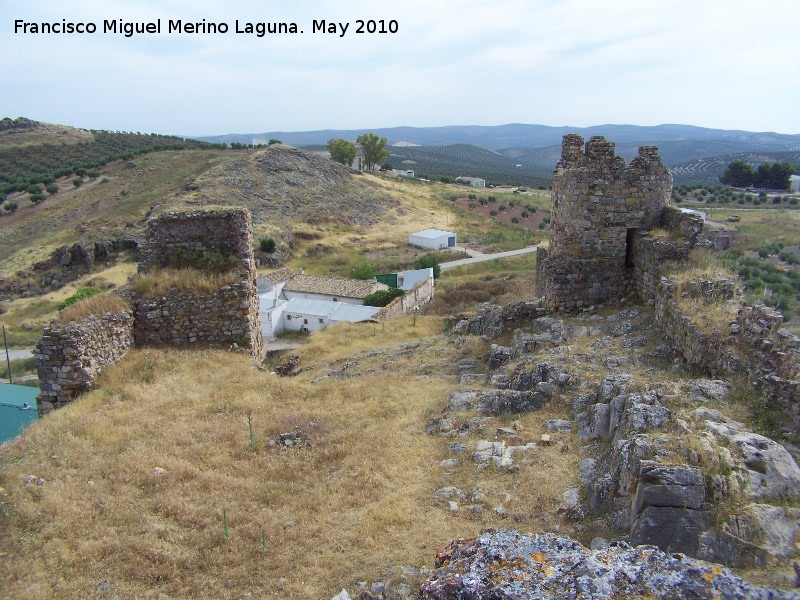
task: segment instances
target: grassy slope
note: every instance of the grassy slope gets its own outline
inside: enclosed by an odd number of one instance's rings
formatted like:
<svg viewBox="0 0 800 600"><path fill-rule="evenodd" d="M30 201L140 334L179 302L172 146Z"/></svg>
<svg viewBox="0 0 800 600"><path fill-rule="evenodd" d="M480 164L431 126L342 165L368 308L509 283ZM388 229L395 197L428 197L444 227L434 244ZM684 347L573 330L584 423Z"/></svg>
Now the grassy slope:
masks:
<svg viewBox="0 0 800 600"><path fill-rule="evenodd" d="M438 545L504 522L495 512L450 514L446 502L433 498L433 491L445 485L480 486L489 501L525 516L525 528L539 531L556 523L553 512L530 507L557 507L561 493L577 471L577 459L554 446L536 452L552 469L527 469L519 475L489 471L479 475L468 459L447 477L437 463L448 457L449 439L425 435L425 423L439 412L456 382L431 376L409 386L410 378L427 372L433 362L447 371L455 339L434 337L443 327L439 318L394 321L379 329L346 324L315 334L301 352L307 372L295 378L281 378L255 369L246 356L212 351L138 350L103 374L101 388L37 424L0 451L0 498L4 507L0 544L6 556L0 574L3 590L15 597L80 597L90 595L103 579L120 598L156 596L239 598L245 593L273 598L323 598L356 581L378 579L392 564L430 565ZM358 378L311 383L331 360L338 367L345 353L394 347L399 341L423 344L411 354L357 360L368 373ZM522 417L526 440L534 440L544 419L568 414L567 404ZM287 449L267 445L282 432L300 430L310 438L309 446ZM462 355L486 350L478 339L455 351ZM255 450L249 451L248 412L252 415ZM45 483L25 485L22 478L32 473ZM512 502L506 496L508 486L518 486ZM152 474L155 466L167 470L163 476ZM569 475L553 479L552 471Z"/></svg>
<svg viewBox="0 0 800 600"><path fill-rule="evenodd" d="M236 155L213 151L182 151L153 153L136 158L136 168L128 169L125 164L117 163L100 169L101 177L76 188L71 184L71 178L58 180L60 191L38 205L32 205L25 194L12 194L9 199L17 202L20 207L16 214L0 218L0 269L10 273L28 267L34 262L45 259L59 246L84 240L112 239L126 233L125 223L140 224L150 207L183 194L186 182L208 169L211 163L233 159Z"/></svg>

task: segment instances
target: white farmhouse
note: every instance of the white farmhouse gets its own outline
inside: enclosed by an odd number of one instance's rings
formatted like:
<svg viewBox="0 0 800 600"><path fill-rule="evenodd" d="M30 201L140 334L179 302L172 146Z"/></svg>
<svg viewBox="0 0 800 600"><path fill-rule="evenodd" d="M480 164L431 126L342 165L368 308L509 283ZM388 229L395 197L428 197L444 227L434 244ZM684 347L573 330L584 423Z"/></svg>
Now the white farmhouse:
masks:
<svg viewBox="0 0 800 600"><path fill-rule="evenodd" d="M427 229L409 235L409 244L428 249L436 250L444 248L455 247L457 238L456 233L437 229Z"/></svg>
<svg viewBox="0 0 800 600"><path fill-rule="evenodd" d="M328 300L319 300L300 298L294 298L286 303L283 309L281 320L278 331L292 331L313 332L341 322L360 322L373 320L374 315L381 309L377 307L350 304L342 302L332 302Z"/></svg>
<svg viewBox="0 0 800 600"><path fill-rule="evenodd" d="M298 298L318 300L326 300L334 302L341 302L359 305L363 305L363 299L368 295L380 290L387 290L388 286L379 282L319 276L301 274L294 277L283 286L282 293L287 300Z"/></svg>
<svg viewBox="0 0 800 600"><path fill-rule="evenodd" d="M800 175L790 175L790 179L789 190L790 192L795 193L800 192Z"/></svg>

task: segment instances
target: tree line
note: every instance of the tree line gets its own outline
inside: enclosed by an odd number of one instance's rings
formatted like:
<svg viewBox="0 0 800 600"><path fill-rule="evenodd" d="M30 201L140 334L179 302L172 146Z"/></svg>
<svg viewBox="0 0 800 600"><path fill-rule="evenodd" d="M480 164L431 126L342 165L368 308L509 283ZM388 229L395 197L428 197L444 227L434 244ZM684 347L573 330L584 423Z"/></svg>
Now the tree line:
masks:
<svg viewBox="0 0 800 600"><path fill-rule="evenodd" d="M721 183L735 187L744 188L751 187L767 189L784 190L790 189L790 176L798 172L798 167L788 162L765 163L760 165L755 169L748 163L742 160L734 160L727 167L724 173L719 178Z"/></svg>
<svg viewBox="0 0 800 600"><path fill-rule="evenodd" d="M386 137L379 136L374 133L364 133L357 137L355 144L347 140L340 138L331 138L326 145L332 160L347 166L352 164L356 156L357 148L361 149L364 159L366 170L371 171L375 166L389 157L390 153L386 148L388 141Z"/></svg>

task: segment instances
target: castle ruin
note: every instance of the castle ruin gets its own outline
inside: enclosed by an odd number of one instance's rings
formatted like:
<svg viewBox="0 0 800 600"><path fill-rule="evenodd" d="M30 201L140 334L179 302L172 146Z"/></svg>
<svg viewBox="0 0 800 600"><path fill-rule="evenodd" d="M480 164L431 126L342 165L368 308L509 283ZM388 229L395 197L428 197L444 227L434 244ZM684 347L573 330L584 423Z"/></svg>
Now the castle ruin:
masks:
<svg viewBox="0 0 800 600"><path fill-rule="evenodd" d="M584 145L584 139L574 133L563 137L561 158L554 170L552 192L552 219L548 249L540 249L537 264L536 296L544 296L548 308L555 310L574 310L635 294L641 295L642 276L636 272L642 257L637 251L639 239L643 233L663 224L672 188L672 176L662 162L656 146L639 147L639 155L627 166L624 159L615 155L614 144L601 136L594 136ZM695 223L688 228L696 235L702 227Z"/></svg>
<svg viewBox="0 0 800 600"><path fill-rule="evenodd" d="M232 273L231 282L212 292L170 289L167 293L147 297L132 292L132 307L123 309L118 314L91 315L77 322L61 323L55 322L46 328L34 351L41 391L37 400L40 416L65 405L95 386L97 375L106 367L121 359L132 347L155 346L219 346L236 344L258 359L263 358L263 352L250 214L245 208L205 208L165 213L148 221L148 239L140 249L139 272L158 278L160 269L190 267L197 269Z"/></svg>

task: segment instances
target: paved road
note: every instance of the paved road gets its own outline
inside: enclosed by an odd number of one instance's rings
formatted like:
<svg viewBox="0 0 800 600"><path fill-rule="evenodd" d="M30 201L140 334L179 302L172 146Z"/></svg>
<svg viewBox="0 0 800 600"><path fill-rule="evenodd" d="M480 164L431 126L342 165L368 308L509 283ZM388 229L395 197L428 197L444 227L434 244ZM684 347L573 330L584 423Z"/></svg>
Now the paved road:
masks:
<svg viewBox="0 0 800 600"><path fill-rule="evenodd" d="M520 255L535 252L537 251L537 246L530 246L522 249L492 254L477 254L469 258L457 260L440 264L440 269L445 270L464 265L476 263L501 258Z"/></svg>
<svg viewBox="0 0 800 600"><path fill-rule="evenodd" d="M10 360L30 358L34 355L31 350L8 350ZM5 351L0 344L0 358L5 359Z"/></svg>

